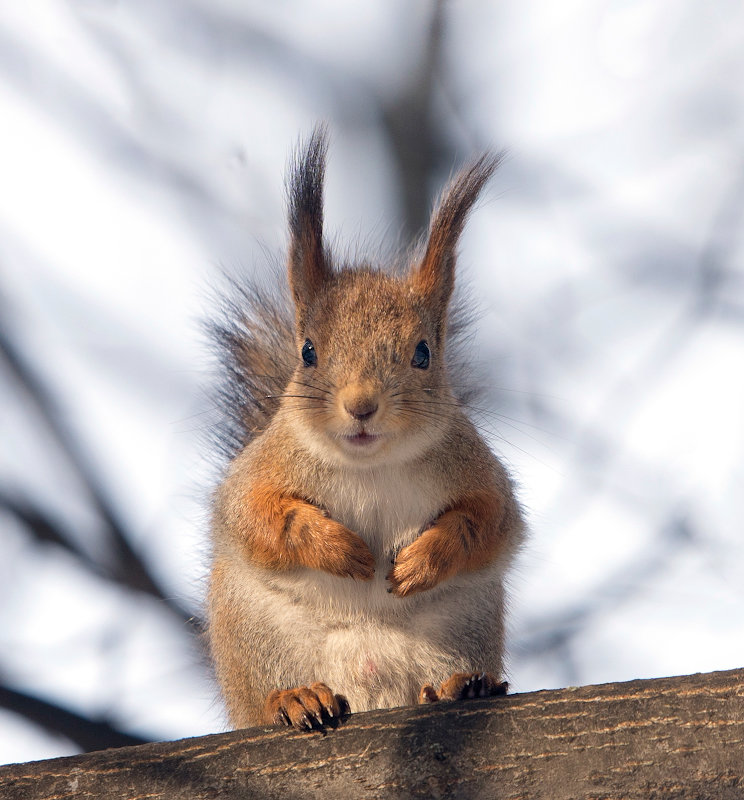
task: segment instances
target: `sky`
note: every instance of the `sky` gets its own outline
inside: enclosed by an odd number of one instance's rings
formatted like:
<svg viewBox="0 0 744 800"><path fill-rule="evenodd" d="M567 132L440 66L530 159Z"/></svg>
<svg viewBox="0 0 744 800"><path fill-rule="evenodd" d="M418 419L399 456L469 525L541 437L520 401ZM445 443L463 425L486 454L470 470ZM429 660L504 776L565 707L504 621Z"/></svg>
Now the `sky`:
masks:
<svg viewBox="0 0 744 800"><path fill-rule="evenodd" d="M216 466L204 440L214 417L210 389L214 374L200 321L214 312L214 288L223 273L265 276L286 247L283 174L292 146L321 119L331 131L326 208L327 228L341 249L376 255L406 242L411 180L430 205L453 169L485 149L507 149L506 160L474 213L460 243L460 278L472 288L481 313L469 354L489 392L473 416L518 481L532 536L511 576L508 679L517 691L741 667L744 663L744 103L744 7L734 2L574 2L465 0L444 4L436 53L429 53L434 3L386 0L373 3L305 2L39 0L33 5L7 4L0 13L0 330L43 390L46 407L0 362L0 683L148 738L177 738L225 729L224 714L200 641L167 603L109 579L115 553L104 531L102 501L169 598L189 615L200 616L208 563L207 519ZM0 708L0 763L75 753L77 745ZM7 498L41 509L64 534L67 547L32 537ZM431 157L424 183L407 170L423 152ZM413 122L422 103L428 127L419 136Z"/></svg>

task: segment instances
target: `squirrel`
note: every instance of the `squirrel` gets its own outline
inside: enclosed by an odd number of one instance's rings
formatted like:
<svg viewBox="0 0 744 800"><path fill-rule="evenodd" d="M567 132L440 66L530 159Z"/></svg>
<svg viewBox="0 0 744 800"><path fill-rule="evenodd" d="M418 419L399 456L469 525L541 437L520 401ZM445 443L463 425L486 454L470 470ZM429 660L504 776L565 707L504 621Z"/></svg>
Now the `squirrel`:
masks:
<svg viewBox="0 0 744 800"><path fill-rule="evenodd" d="M505 574L524 537L525 526L511 477L467 417L462 383L452 380L450 344L461 323L450 307L458 241L470 210L501 159L486 153L459 173L442 194L422 243L399 265L337 264L323 234L323 189L327 147L326 129L319 126L296 152L287 178L289 235L288 262L289 295L267 296L248 284L238 285L224 318L212 326L225 377L220 400L228 419L222 441L231 461L214 495L211 570L207 602L208 637L218 679L233 728L269 723L309 730L335 724L348 712L507 693L503 674Z"/></svg>

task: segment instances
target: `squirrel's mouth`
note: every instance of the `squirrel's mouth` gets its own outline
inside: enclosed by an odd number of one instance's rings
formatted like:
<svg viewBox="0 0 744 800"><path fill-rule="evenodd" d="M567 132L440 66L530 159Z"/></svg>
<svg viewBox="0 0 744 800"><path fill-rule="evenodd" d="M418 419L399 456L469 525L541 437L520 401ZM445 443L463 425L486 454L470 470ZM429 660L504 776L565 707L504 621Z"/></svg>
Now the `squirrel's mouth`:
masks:
<svg viewBox="0 0 744 800"><path fill-rule="evenodd" d="M343 437L344 441L354 446L361 447L368 446L378 441L382 436L378 434L372 434L362 431L358 433L350 435L346 435Z"/></svg>

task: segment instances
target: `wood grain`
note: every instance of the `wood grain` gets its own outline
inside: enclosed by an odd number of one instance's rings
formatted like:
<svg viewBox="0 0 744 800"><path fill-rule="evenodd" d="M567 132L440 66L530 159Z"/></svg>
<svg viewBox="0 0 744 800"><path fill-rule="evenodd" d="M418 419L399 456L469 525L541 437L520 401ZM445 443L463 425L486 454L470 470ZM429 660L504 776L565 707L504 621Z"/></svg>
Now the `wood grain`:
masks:
<svg viewBox="0 0 744 800"><path fill-rule="evenodd" d="M744 669L732 671L549 691L457 703L444 703L354 715L341 727L326 733L299 734L285 729L265 727L172 742L163 742L0 768L0 797L9 800L63 800L67 798L119 798L127 800L269 798L296 800L307 798L404 798L585 799L644 798L744 800Z"/></svg>

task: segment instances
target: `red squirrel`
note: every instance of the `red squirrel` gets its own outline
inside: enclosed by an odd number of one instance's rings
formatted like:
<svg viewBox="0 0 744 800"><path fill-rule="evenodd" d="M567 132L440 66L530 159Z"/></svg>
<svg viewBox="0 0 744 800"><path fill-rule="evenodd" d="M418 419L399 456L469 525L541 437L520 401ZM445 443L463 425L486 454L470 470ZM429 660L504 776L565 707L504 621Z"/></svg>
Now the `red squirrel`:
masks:
<svg viewBox="0 0 744 800"><path fill-rule="evenodd" d="M523 519L510 476L470 421L448 359L453 320L448 310L454 285L457 243L469 213L500 159L487 153L461 171L443 192L421 246L411 252L403 266L339 263L323 236L323 186L328 136L319 127L297 152L288 175L288 297L266 297L240 285L225 322L214 327L227 377L221 397L231 420L231 462L215 495L212 530L213 558L208 599L209 640L231 724L235 727L278 722L308 731L332 722L348 712L503 693L504 576L525 535Z"/></svg>

